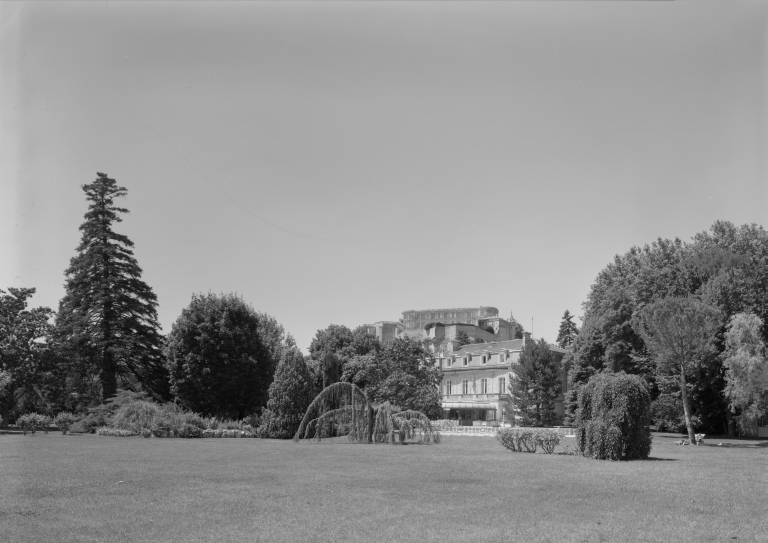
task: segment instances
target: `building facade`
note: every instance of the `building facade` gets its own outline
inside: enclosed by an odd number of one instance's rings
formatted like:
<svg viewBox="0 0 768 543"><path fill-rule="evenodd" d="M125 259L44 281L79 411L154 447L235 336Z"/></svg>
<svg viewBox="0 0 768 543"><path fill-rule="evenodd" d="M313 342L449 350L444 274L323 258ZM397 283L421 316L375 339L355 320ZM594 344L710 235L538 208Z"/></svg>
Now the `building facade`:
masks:
<svg viewBox="0 0 768 543"><path fill-rule="evenodd" d="M478 325L481 318L498 317L499 313L497 308L488 306L481 306L472 308L455 308L439 309L417 310L410 310L402 312L402 322L406 330L416 330L423 329L427 324L432 323L454 324L459 323Z"/></svg>
<svg viewBox="0 0 768 543"><path fill-rule="evenodd" d="M470 324L452 324L446 325L438 324L424 330L406 330L402 333L414 339L421 341L430 352L434 353L453 352L460 348L458 334L463 333L474 343L487 343L510 340L514 339L515 330L512 324L498 317L486 319L480 319L481 326Z"/></svg>
<svg viewBox="0 0 768 543"><path fill-rule="evenodd" d="M459 425L471 425L486 422L515 423L514 406L508 389L510 379L522 351L528 341L532 341L529 333L525 333L524 338L490 343L465 345L452 352L446 351L436 355L436 361L442 373L441 398L445 418L459 421ZM563 395L567 388L566 370L561 374L562 392L556 401L556 412L561 421L564 414ZM549 347L561 361L566 351L556 346Z"/></svg>
<svg viewBox="0 0 768 543"><path fill-rule="evenodd" d="M387 321L379 321L373 324L367 324L363 325L368 333L377 337L382 343L392 341L402 333L404 328L401 322Z"/></svg>

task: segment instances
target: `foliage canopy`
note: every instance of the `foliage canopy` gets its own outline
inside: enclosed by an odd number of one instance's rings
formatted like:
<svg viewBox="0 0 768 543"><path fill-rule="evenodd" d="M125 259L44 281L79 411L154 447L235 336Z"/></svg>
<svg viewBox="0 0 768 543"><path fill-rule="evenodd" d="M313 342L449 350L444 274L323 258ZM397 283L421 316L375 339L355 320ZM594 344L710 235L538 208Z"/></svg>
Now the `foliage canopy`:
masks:
<svg viewBox="0 0 768 543"><path fill-rule="evenodd" d="M567 309L562 318L556 343L559 347L564 348L572 345L579 332L578 328L573 321L574 315L571 315Z"/></svg>
<svg viewBox="0 0 768 543"><path fill-rule="evenodd" d="M439 392L440 370L435 366L433 357L419 342L406 338L398 338L385 344L379 351L360 356L356 356L346 365L341 380L348 382L352 382L365 391L366 396L374 403L379 404L388 402L401 408L423 412L429 417L436 418L442 415Z"/></svg>
<svg viewBox="0 0 768 543"><path fill-rule="evenodd" d="M29 300L35 293L35 288L9 288L7 292L0 290L0 401L3 421L7 424L9 420L9 414L13 409L18 413L33 410L49 411L50 407L46 391L57 379L55 351L51 343L52 327L48 322L53 313L47 306L27 310Z"/></svg>
<svg viewBox="0 0 768 543"><path fill-rule="evenodd" d="M598 459L625 460L645 459L650 455L652 438L650 431L650 396L644 382L640 377L623 373L602 373L592 377L586 385L580 389L578 400L579 404L576 418L577 446L582 455Z"/></svg>
<svg viewBox="0 0 768 543"><path fill-rule="evenodd" d="M308 369L303 355L296 347L285 350L276 370L273 380L269 388L269 399L265 410L262 416L262 423L259 429L259 436L267 438L290 439L296 434L302 419L308 407L314 398L314 393L311 374Z"/></svg>
<svg viewBox="0 0 768 543"><path fill-rule="evenodd" d="M365 392L354 384L347 382L338 382L329 386L319 393L309 406L294 437L294 441L298 442L302 439L320 438L334 435L326 430L330 427L344 428L349 440L368 443L402 443L407 439L416 439L420 443L440 443L440 433L431 423L426 415L418 411L397 407L388 402L377 404L372 403ZM339 406L332 409L326 409L328 405Z"/></svg>
<svg viewBox="0 0 768 543"><path fill-rule="evenodd" d="M553 425L556 421L555 401L561 390L561 366L546 340L527 342L521 353L517 364L511 374L509 389L513 401L515 413L519 423L524 426L546 426Z"/></svg>
<svg viewBox="0 0 768 543"><path fill-rule="evenodd" d="M720 310L692 298L673 297L659 300L643 308L633 320L633 328L638 331L656 362L657 373L674 375L678 377L686 424L691 443L695 442L693 422L687 384L688 376L701 365L705 357L713 351L712 343L721 321Z"/></svg>
<svg viewBox="0 0 768 543"><path fill-rule="evenodd" d="M768 409L768 359L766 359L766 347L761 336L763 322L758 316L748 313L740 313L733 316L728 324L725 339L726 346L723 355L723 362L726 369L726 381L725 394L730 403L730 408L740 413L736 418L742 430L750 431L759 418L765 416Z"/></svg>
<svg viewBox="0 0 768 543"><path fill-rule="evenodd" d="M566 396L566 418L574 418L577 391L592 375L603 370L618 371L641 375L649 384L652 398L661 393L679 393L679 383L659 379L655 359L650 355L643 339L632 323L637 312L647 305L664 298L693 296L719 309L724 317L723 324L736 313L747 312L756 314L763 322L761 333L764 342L768 340L768 328L765 324L768 314L768 232L756 224L737 226L725 221L716 221L709 231L696 234L691 241L660 239L642 247L633 247L623 255L618 255L597 275L584 304L583 325L574 343L574 351L569 370L569 384ZM719 433L729 431L731 414L724 394L725 384L722 358L712 353L689 377L691 407L702 430ZM720 338L721 328L716 336L715 347L720 354L725 347Z"/></svg>
<svg viewBox="0 0 768 543"><path fill-rule="evenodd" d="M267 392L274 372L268 348L264 344L259 331L260 323L259 314L237 294L194 294L189 306L183 310L173 326L165 347L172 391L184 406L203 415L242 419L247 415L260 411L267 401Z"/></svg>

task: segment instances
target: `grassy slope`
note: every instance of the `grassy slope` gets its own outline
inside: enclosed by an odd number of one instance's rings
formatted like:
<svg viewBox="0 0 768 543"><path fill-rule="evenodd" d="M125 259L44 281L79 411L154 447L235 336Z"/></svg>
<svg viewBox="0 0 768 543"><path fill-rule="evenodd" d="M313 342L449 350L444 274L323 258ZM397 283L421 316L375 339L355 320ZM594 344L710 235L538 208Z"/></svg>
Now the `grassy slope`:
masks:
<svg viewBox="0 0 768 543"><path fill-rule="evenodd" d="M265 541L420 541L433 542L470 541L768 541L768 448L674 447L672 436L656 436L652 461L625 463L600 462L572 456L509 453L490 438L448 437L438 446L358 445L341 440L312 444L246 439L154 439L38 434L34 436L0 435L0 532L4 541Z"/></svg>

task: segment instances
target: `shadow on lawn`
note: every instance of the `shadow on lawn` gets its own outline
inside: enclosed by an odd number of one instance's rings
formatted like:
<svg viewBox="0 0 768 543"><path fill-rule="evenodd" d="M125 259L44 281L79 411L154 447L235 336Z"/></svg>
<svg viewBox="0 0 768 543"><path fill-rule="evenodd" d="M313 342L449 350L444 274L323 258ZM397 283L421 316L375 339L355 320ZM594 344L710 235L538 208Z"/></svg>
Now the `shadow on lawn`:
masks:
<svg viewBox="0 0 768 543"><path fill-rule="evenodd" d="M714 447L737 448L764 448L768 447L768 442L763 442L759 443L753 443L749 444L747 443L743 444L735 443L719 443L721 444L707 443L701 445L703 446Z"/></svg>
<svg viewBox="0 0 768 543"><path fill-rule="evenodd" d="M650 461L677 461L680 459L667 458L649 457L645 460Z"/></svg>

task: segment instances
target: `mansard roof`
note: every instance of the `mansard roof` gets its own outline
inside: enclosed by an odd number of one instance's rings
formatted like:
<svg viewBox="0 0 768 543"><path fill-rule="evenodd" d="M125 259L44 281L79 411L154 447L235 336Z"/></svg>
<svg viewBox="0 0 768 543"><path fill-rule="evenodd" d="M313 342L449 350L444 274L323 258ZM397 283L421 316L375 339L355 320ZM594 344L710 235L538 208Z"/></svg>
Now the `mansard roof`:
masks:
<svg viewBox="0 0 768 543"><path fill-rule="evenodd" d="M485 343L473 343L465 345L461 347L452 353L455 356L460 356L466 354L473 354L483 352L497 353L506 350L514 351L521 350L523 345L523 339L516 339L514 340L501 341Z"/></svg>
<svg viewBox="0 0 768 543"><path fill-rule="evenodd" d="M493 354L503 351L520 351L523 347L523 339L510 340L484 343L474 343L465 345L456 350L451 353L444 353L448 356L461 356L467 354L472 354L490 352ZM561 353L565 353L568 351L550 343L550 351Z"/></svg>

